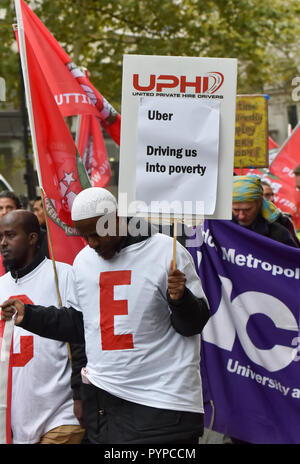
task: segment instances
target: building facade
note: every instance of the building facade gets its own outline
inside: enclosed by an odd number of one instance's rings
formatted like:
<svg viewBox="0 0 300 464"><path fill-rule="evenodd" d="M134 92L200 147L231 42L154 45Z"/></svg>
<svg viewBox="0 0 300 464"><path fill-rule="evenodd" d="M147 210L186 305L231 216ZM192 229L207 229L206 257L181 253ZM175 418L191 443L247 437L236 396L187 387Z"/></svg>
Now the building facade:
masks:
<svg viewBox="0 0 300 464"><path fill-rule="evenodd" d="M299 85L288 89L284 88L272 89L266 89L266 93L269 95L268 106L269 134L276 143L280 146L285 142L291 131L297 124L300 118L300 76L299 79ZM294 83L298 83L298 78L296 78Z"/></svg>
<svg viewBox="0 0 300 464"><path fill-rule="evenodd" d="M34 164L30 140L30 135L27 123L21 110L13 110L11 107L4 110L0 111L0 174L4 176L18 195L30 196L28 184L34 182L36 194L39 194L36 172L33 176L28 174L28 162ZM288 92L286 88L272 89L266 89L266 93L269 95L268 104L269 134L280 147L287 138L290 132L297 124L300 118L300 77L299 79L299 89L296 87ZM104 137L112 173L111 179L109 187L114 194L117 194L119 162L119 148L112 139L104 133Z"/></svg>

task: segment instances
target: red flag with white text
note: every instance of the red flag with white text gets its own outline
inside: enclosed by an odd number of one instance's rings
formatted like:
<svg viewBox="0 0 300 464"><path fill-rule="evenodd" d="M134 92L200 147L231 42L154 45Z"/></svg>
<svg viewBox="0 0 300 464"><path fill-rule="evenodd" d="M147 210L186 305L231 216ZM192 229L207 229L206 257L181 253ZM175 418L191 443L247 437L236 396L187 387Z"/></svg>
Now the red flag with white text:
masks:
<svg viewBox="0 0 300 464"><path fill-rule="evenodd" d="M85 241L75 233L71 216L71 209L74 198L82 189L91 185L71 134L61 114L43 74L41 66L30 43L27 39L26 29L24 30L25 36L28 74L31 98L31 104L34 123L34 130L36 138L38 161L42 187L46 196L47 215L50 219L49 224L52 231L59 227L63 230L64 244L61 243L62 236L58 239L55 233L51 236L55 260L66 262L71 264L79 250L85 245Z"/></svg>
<svg viewBox="0 0 300 464"><path fill-rule="evenodd" d="M111 175L111 171L105 144L99 119L93 115L82 115L80 118L77 137L77 146L90 180L93 187L105 187L109 182Z"/></svg>
<svg viewBox="0 0 300 464"><path fill-rule="evenodd" d="M270 167L270 172L281 180L287 190L288 188L291 193L291 200L295 205L295 210L292 215L295 227L298 231L300 228L300 192L296 190L295 181L295 176L293 172L296 166L300 164L300 121L287 140L280 149Z"/></svg>
<svg viewBox="0 0 300 464"><path fill-rule="evenodd" d="M278 152L276 157L272 163L270 167L270 171L275 175L282 179L286 182L294 186L295 182L293 170L300 162L300 122L295 128L292 133L283 145Z"/></svg>
<svg viewBox="0 0 300 464"><path fill-rule="evenodd" d="M74 64L68 55L41 21L23 0L21 0L21 4L24 28L26 36L32 47L43 72L44 77L47 81L52 93L61 112L64 117L81 114L93 114L99 117L104 128L116 143L120 145L120 124L121 120L120 116L116 111L92 84L89 79L81 69Z"/></svg>

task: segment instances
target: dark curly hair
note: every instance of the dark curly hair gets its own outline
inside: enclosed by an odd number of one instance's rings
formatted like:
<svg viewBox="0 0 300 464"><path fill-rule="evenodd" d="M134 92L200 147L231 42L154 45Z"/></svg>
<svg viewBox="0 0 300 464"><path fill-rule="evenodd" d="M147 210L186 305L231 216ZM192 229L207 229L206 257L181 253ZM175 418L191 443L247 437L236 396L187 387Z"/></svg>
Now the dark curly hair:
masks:
<svg viewBox="0 0 300 464"><path fill-rule="evenodd" d="M300 175L300 163L299 165L295 167L293 171L295 175Z"/></svg>
<svg viewBox="0 0 300 464"><path fill-rule="evenodd" d="M0 198L9 198L13 200L16 206L16 209L20 209L22 208L22 204L18 196L13 192L8 190L5 190L0 192Z"/></svg>

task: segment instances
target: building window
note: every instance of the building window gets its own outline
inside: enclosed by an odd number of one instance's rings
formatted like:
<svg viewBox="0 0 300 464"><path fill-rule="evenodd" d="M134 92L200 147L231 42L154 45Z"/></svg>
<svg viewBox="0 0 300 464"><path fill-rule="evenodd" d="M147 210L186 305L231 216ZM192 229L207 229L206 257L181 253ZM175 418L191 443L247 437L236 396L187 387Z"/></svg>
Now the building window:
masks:
<svg viewBox="0 0 300 464"><path fill-rule="evenodd" d="M291 105L287 107L288 121L288 122L291 126L291 127L293 130L296 126L298 122L297 106L295 105Z"/></svg>

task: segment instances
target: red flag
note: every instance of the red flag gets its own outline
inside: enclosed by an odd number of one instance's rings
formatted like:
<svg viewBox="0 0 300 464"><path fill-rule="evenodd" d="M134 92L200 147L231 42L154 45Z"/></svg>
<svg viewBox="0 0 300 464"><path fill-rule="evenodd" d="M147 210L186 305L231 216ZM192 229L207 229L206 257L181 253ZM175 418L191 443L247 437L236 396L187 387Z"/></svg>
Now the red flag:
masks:
<svg viewBox="0 0 300 464"><path fill-rule="evenodd" d="M78 135L77 146L90 180L93 187L105 187L108 183L111 176L111 172L101 127L98 118L92 115L82 115L80 118L80 124L78 130Z"/></svg>
<svg viewBox="0 0 300 464"><path fill-rule="evenodd" d="M293 170L300 162L300 122L294 130L290 136L280 149L276 157L270 166L270 170L273 174L282 179L289 184L295 186L295 181L294 177Z"/></svg>
<svg viewBox="0 0 300 464"><path fill-rule="evenodd" d="M292 214L295 227L298 231L300 228L300 193L296 190L295 181L295 177L293 171L296 166L300 164L300 124L299 122L290 136L280 149L276 157L270 167L270 172L278 177L290 192L290 199L295 205L295 210Z"/></svg>
<svg viewBox="0 0 300 464"><path fill-rule="evenodd" d="M31 45L28 41L25 30L28 72L36 139L38 150L38 156L42 185L47 197L57 201L56 210L60 219L72 227L71 215L70 217L72 203L76 195L84 188L91 186L71 134L54 100L47 83L43 78L42 70Z"/></svg>
<svg viewBox="0 0 300 464"><path fill-rule="evenodd" d="M12 380L12 342L14 321L6 322L0 319L0 444L11 444L11 402Z"/></svg>
<svg viewBox="0 0 300 464"><path fill-rule="evenodd" d="M68 116L82 114L93 114L99 117L103 126L108 133L119 146L120 142L120 116L93 85L83 71L74 64L68 55L45 26L23 0L21 0L21 4L24 28L26 36L32 47L53 95L60 110L63 116Z"/></svg>
<svg viewBox="0 0 300 464"><path fill-rule="evenodd" d="M275 148L278 148L278 144L269 136L268 141L268 146L269 150L271 150Z"/></svg>
<svg viewBox="0 0 300 464"><path fill-rule="evenodd" d="M79 251L86 245L86 241L81 237L77 236L76 231L65 223L59 219L56 209L56 205L60 202L55 202L44 196L45 205L47 210L49 234L51 238L53 252L53 256L56 261L64 262L72 265L75 258ZM50 258L52 255L49 242Z"/></svg>
<svg viewBox="0 0 300 464"><path fill-rule="evenodd" d="M77 253L85 244L82 238L77 236L71 217L71 209L74 198L83 188L90 187L90 183L85 169L76 148L73 138L55 101L52 93L44 77L42 69L31 44L27 38L26 28L24 29L28 74L28 82L30 90L31 107L33 123L32 132L35 136L36 144L36 161L40 177L41 186L47 198L46 204L50 227L50 231L56 230L58 232L51 235L54 256L56 260L72 264ZM61 247L62 239L65 245ZM23 81L26 81L26 74ZM61 231L56 228L61 227ZM66 245L67 236L68 240Z"/></svg>

